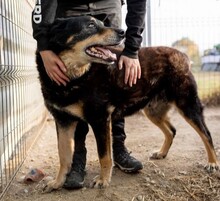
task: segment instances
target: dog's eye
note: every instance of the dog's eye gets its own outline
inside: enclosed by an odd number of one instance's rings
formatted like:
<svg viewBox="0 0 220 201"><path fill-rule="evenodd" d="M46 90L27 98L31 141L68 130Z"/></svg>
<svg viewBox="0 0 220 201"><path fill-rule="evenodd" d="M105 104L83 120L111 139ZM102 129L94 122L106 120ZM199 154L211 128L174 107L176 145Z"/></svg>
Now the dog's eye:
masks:
<svg viewBox="0 0 220 201"><path fill-rule="evenodd" d="M89 28L95 27L95 23L94 22L90 22L88 25Z"/></svg>

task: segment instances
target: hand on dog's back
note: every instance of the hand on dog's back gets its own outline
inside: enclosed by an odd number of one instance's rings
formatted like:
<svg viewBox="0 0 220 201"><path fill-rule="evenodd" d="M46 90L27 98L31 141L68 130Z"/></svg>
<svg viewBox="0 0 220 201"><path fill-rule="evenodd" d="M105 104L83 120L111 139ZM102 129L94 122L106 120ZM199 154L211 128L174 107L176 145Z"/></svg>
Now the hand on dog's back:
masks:
<svg viewBox="0 0 220 201"><path fill-rule="evenodd" d="M119 60L118 65L119 69L122 69L124 65L125 69L125 74L124 83L129 85L131 88L133 84L136 84L138 78L139 80L141 76L141 69L140 64L138 59L135 59L122 55Z"/></svg>

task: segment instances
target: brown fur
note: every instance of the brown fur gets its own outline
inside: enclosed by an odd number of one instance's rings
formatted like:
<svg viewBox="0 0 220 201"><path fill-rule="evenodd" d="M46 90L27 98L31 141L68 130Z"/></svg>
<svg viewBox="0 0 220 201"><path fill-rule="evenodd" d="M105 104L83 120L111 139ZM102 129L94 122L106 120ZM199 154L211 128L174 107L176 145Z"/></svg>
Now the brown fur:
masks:
<svg viewBox="0 0 220 201"><path fill-rule="evenodd" d="M100 175L93 182L94 187L107 187L111 179L112 164L111 141L111 120L130 115L142 109L146 115L155 125L159 127L164 134L165 138L164 142L160 150L151 156L152 159L160 159L166 157L174 138L176 131L174 127L170 122L167 113L172 106L176 107L179 112L183 117L197 132L201 138L205 146L208 157L208 164L205 168L210 172L218 169L217 158L215 153L211 135L204 121L202 105L198 97L196 84L193 76L190 70L190 62L186 55L175 49L167 47L155 47L141 48L139 52L139 59L142 71L141 79L132 88L124 83L124 70L119 70L116 65L111 60L94 57L85 53L86 49L91 46L102 45L102 46L118 44L124 36L123 31L111 28L104 27L101 22L89 17L81 17L55 22L51 31L52 38L51 43L51 49L61 56L67 68L67 73L70 77L71 81L66 87L58 86L48 78L39 54L37 54L37 61L41 84L46 106L53 115L56 121L58 137L60 164L60 168L57 179L47 184L46 190L49 191L62 187L71 164L72 148L72 136L78 120L82 120L88 122L91 126L94 132L96 138L99 158L101 168ZM71 29L66 28L59 32L59 27L73 27L77 30L77 34ZM121 51L113 48L110 49L120 55ZM91 23L94 23L94 27L90 27Z"/></svg>

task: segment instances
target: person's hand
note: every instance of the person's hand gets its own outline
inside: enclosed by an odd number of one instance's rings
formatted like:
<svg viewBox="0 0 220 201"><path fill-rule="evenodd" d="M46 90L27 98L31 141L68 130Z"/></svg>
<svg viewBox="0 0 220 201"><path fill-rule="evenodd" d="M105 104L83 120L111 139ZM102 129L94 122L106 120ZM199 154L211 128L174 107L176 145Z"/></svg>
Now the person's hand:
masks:
<svg viewBox="0 0 220 201"><path fill-rule="evenodd" d="M133 84L136 84L138 78L139 80L141 76L141 69L140 64L138 59L129 58L129 57L122 55L121 54L118 64L119 69L122 69L124 65L125 67L125 76L124 80L125 84L129 83L129 85L131 88Z"/></svg>
<svg viewBox="0 0 220 201"><path fill-rule="evenodd" d="M52 51L48 50L43 50L45 51L41 51L40 54L42 58L45 68L46 71L51 80L55 81L58 85L64 84L62 85L66 86L67 82L69 82L70 81L68 77L64 74L66 72L66 68L64 64L58 56Z"/></svg>

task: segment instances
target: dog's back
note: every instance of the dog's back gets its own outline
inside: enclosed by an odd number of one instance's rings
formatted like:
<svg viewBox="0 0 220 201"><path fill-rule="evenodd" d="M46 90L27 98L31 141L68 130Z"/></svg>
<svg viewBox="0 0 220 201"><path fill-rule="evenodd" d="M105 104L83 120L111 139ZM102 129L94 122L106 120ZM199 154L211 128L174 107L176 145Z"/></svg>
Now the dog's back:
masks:
<svg viewBox="0 0 220 201"><path fill-rule="evenodd" d="M141 108L148 103L162 98L166 102L174 102L178 100L183 92L183 96L186 97L185 92L189 93L189 88L193 88L196 93L196 83L192 74L190 70L190 62L188 57L183 53L173 48L165 47L144 47L139 50L139 59L142 71L141 77L133 87L129 87L128 85L124 84L124 71L120 71L117 67L113 68L110 68L111 74L112 84L114 89L112 102L116 105L117 108L120 107L124 109L124 115L129 115ZM188 98L193 94L188 94L187 96Z"/></svg>

